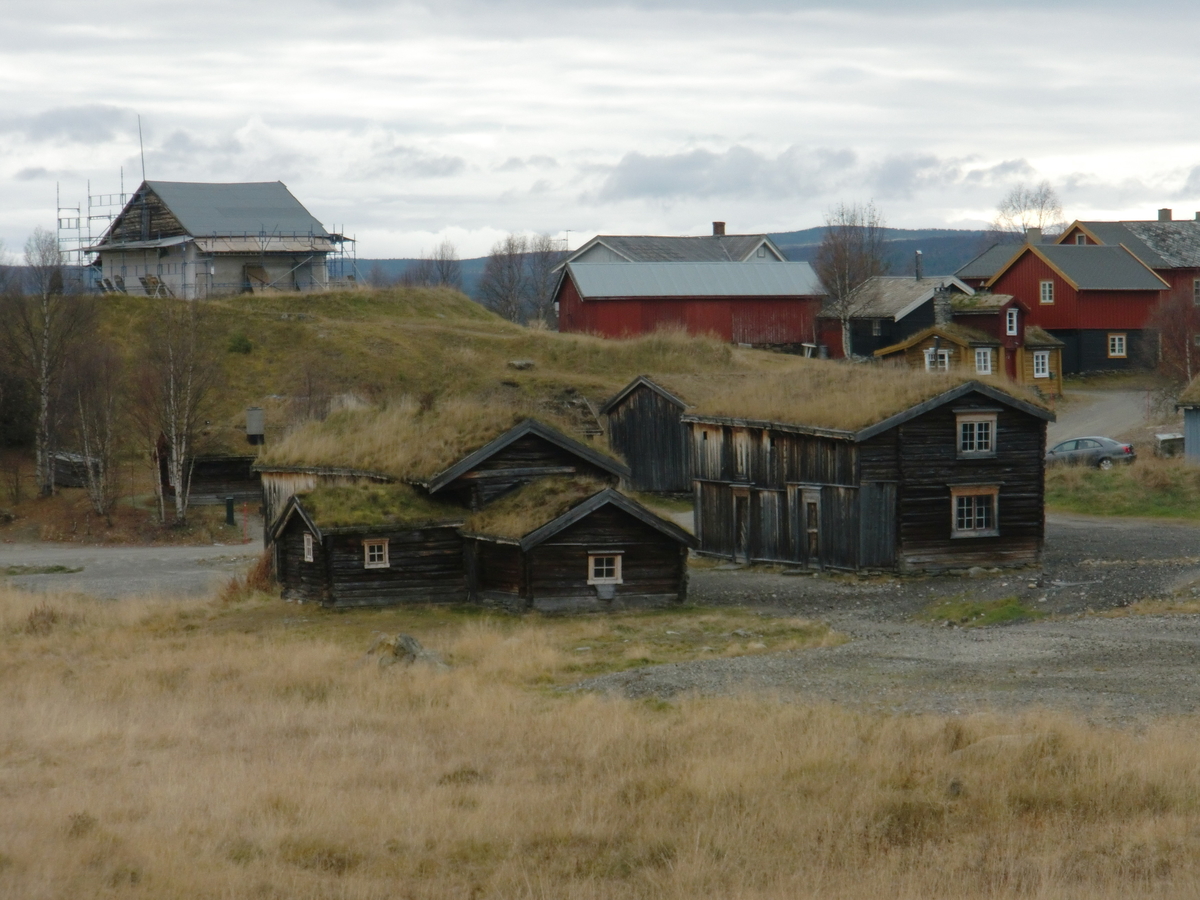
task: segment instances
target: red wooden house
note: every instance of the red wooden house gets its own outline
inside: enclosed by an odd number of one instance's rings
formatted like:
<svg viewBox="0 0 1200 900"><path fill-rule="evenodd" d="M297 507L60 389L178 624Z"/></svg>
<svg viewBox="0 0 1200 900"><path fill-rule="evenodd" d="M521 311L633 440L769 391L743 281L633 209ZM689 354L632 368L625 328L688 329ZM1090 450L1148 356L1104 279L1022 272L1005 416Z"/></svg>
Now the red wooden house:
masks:
<svg viewBox="0 0 1200 900"><path fill-rule="evenodd" d="M1038 326L1063 342L1063 371L1066 375L1080 372L1124 369L1153 362L1155 349L1144 337L1147 321L1169 288L1168 283L1123 246L1064 244L1026 244L1014 249L1011 257L985 284L995 294L1011 294L1028 310L1027 324Z"/></svg>
<svg viewBox="0 0 1200 900"><path fill-rule="evenodd" d="M825 291L808 263L777 262L767 265L750 265L740 262L624 262L620 263L568 263L562 268L555 296L560 331L589 333L612 338L630 337L666 327L682 328L692 334L712 334L723 340L752 346L785 348L814 354L816 347L816 319Z"/></svg>

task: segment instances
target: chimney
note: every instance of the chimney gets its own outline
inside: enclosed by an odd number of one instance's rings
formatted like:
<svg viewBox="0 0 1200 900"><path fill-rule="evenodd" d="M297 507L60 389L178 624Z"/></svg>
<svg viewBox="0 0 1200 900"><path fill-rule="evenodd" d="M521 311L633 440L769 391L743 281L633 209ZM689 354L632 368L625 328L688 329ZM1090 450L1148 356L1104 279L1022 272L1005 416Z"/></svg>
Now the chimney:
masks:
<svg viewBox="0 0 1200 900"><path fill-rule="evenodd" d="M1158 222L1168 222L1172 221L1172 209L1168 208L1163 208L1158 210Z"/></svg>
<svg viewBox="0 0 1200 900"><path fill-rule="evenodd" d="M933 297L934 325L946 325L951 323L952 319L952 310L951 297L949 289L943 286L936 291Z"/></svg>
<svg viewBox="0 0 1200 900"><path fill-rule="evenodd" d="M712 232L713 236L725 236L725 222L721 221L714 221L712 224Z"/></svg>
<svg viewBox="0 0 1200 900"><path fill-rule="evenodd" d="M1026 233L1026 242L1030 244L1040 244L1042 241L1042 232L1040 227L1034 227L1032 226L1027 228Z"/></svg>
<svg viewBox="0 0 1200 900"><path fill-rule="evenodd" d="M264 441L265 430L264 425L264 415L262 407L249 407L246 411L246 426L247 442L252 445L262 445Z"/></svg>
<svg viewBox="0 0 1200 900"><path fill-rule="evenodd" d="M923 254L921 250L915 250L915 259L914 266L915 280L920 281L922 280L922 258Z"/></svg>

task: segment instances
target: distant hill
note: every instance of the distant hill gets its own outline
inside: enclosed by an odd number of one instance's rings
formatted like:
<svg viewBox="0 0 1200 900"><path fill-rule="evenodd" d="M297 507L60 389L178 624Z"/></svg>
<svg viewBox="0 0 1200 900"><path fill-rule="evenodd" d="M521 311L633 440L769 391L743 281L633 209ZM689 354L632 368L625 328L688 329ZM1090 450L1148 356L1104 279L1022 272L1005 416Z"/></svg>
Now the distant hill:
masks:
<svg viewBox="0 0 1200 900"><path fill-rule="evenodd" d="M932 229L887 229L887 258L891 274L900 275L913 274L915 251L921 250L923 255L923 273L929 275L951 274L989 247L987 232L976 230ZM774 233L770 236L791 261L811 261L824 232L823 226L792 232ZM394 259L358 259L357 266L361 280L367 281L375 268L390 280L397 279L415 259L398 258ZM487 257L462 259L465 294L478 299L478 287Z"/></svg>

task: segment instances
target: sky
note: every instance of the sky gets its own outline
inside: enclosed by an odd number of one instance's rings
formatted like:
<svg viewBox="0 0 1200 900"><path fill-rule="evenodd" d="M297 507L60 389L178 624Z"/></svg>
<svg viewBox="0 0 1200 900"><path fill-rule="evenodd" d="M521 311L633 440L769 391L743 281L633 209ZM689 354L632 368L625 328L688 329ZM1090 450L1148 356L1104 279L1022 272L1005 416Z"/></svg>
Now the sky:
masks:
<svg viewBox="0 0 1200 900"><path fill-rule="evenodd" d="M56 205L85 206L89 195L134 189L143 177L137 124L140 115L146 178L175 181L282 181L326 227L355 236L360 258L412 257L449 238L463 257L480 256L508 232L552 234L576 247L593 234L705 234L721 219L731 234L786 231L817 226L837 203L873 202L891 227L981 228L1013 185L1049 180L1059 193L1067 219L1153 218L1161 206L1189 219L1200 209L1200 4L1180 1L955 2L636 0L625 2L302 0L182 4L143 0L6 0L0 38L0 238L12 256L35 226L54 228Z"/></svg>

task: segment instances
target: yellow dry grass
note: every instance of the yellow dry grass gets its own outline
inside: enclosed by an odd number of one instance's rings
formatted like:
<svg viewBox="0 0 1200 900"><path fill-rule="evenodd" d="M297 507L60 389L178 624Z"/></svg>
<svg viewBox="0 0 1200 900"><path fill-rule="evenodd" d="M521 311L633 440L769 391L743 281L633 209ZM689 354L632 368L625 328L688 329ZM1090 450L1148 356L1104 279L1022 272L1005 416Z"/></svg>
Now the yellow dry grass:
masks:
<svg viewBox="0 0 1200 900"><path fill-rule="evenodd" d="M513 539L518 539L561 516L580 503L608 486L596 480L582 477L550 477L540 479L509 494L470 515L465 524L466 531Z"/></svg>
<svg viewBox="0 0 1200 900"><path fill-rule="evenodd" d="M979 380L1036 406L1045 406L1029 392L999 378L972 378L964 375L929 373L901 365L869 364L854 365L821 360L797 359L787 371L764 372L747 375L693 376L676 374L654 375L649 377L696 408L688 411L700 415L761 420L842 430L857 430L880 421L971 380Z"/></svg>
<svg viewBox="0 0 1200 900"><path fill-rule="evenodd" d="M408 612L408 629L449 658L452 669L376 665L362 657L371 625L398 621L394 614L333 616L281 604L103 603L0 591L0 897L301 898L831 898L1108 898L1193 896L1200 869L1200 744L1195 721L1159 722L1138 733L1092 727L1062 716L893 717L756 697L652 703L541 691L525 686L573 655L553 624L477 619L451 625L434 613ZM595 619L561 625L589 629Z"/></svg>

